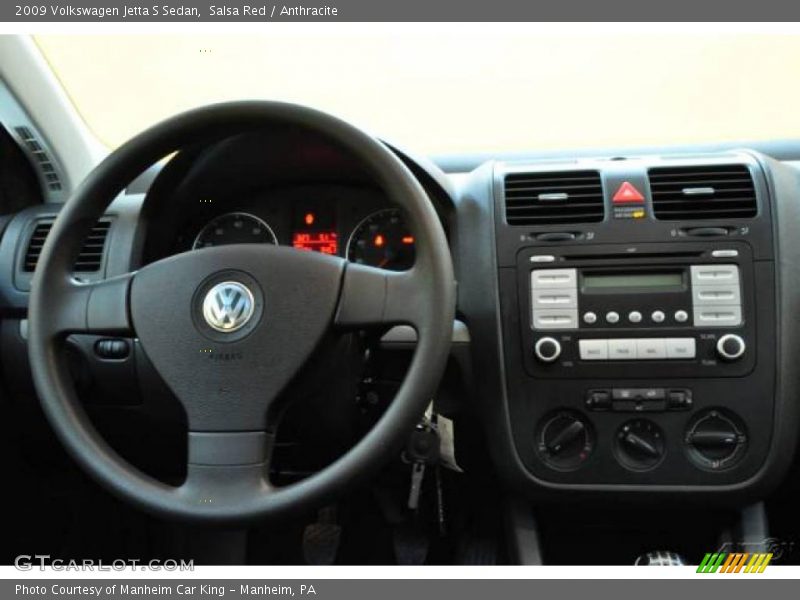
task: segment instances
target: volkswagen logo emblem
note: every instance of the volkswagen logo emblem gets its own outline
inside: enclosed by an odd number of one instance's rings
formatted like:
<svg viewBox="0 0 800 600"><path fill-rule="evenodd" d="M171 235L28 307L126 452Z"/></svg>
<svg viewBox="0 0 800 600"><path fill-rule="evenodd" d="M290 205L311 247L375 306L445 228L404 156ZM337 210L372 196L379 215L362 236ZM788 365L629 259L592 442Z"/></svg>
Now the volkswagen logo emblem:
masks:
<svg viewBox="0 0 800 600"><path fill-rule="evenodd" d="M224 333L230 333L238 330L248 323L253 316L255 309L255 302L253 294L247 286L235 281L225 281L215 285L207 292L202 305L202 314L207 324L216 331Z"/></svg>

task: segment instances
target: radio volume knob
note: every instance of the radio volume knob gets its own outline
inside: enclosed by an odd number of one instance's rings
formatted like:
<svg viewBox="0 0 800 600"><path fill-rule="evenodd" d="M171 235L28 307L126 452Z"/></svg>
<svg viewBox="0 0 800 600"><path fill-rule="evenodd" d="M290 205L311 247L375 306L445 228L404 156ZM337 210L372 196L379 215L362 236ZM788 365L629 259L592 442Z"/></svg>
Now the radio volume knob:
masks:
<svg viewBox="0 0 800 600"><path fill-rule="evenodd" d="M744 353L746 349L745 341L739 335L733 334L726 334L719 338L716 347L717 352L723 360L732 361L739 359Z"/></svg>
<svg viewBox="0 0 800 600"><path fill-rule="evenodd" d="M538 360L545 363L550 363L556 361L561 354L562 349L560 343L555 339L551 337L543 337L537 341L534 347L534 352Z"/></svg>

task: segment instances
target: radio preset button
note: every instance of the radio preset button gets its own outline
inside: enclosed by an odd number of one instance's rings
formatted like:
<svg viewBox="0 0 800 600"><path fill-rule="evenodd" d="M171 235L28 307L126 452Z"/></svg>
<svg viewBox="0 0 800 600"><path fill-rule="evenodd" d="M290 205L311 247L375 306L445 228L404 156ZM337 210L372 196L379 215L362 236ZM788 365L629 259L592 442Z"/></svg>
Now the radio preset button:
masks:
<svg viewBox="0 0 800 600"><path fill-rule="evenodd" d="M694 338L669 338L665 339L666 355L667 359L694 359L696 355L696 342Z"/></svg>
<svg viewBox="0 0 800 600"><path fill-rule="evenodd" d="M652 312L651 317L652 321L656 323L660 323L664 322L665 318L665 314L662 310L657 310Z"/></svg>
<svg viewBox="0 0 800 600"><path fill-rule="evenodd" d="M597 322L597 317L596 313L589 311L590 312L586 312L583 316L583 321L588 324L593 324Z"/></svg>
<svg viewBox="0 0 800 600"><path fill-rule="evenodd" d="M739 284L739 267L736 265L691 265L691 282L693 286L696 285L735 284Z"/></svg>
<svg viewBox="0 0 800 600"><path fill-rule="evenodd" d="M679 310L674 313L674 317L677 322L682 323L686 322L688 319L688 315L687 311L683 310Z"/></svg>
<svg viewBox="0 0 800 600"><path fill-rule="evenodd" d="M662 359L666 358L666 346L664 338L650 338L646 339L636 339L637 349L637 359L651 360L652 359Z"/></svg>
<svg viewBox="0 0 800 600"><path fill-rule="evenodd" d="M637 345L635 339L610 339L608 342L608 358L611 360L633 360L637 358Z"/></svg>
<svg viewBox="0 0 800 600"><path fill-rule="evenodd" d="M582 360L608 360L608 340L601 339L603 340L579 340L579 355Z"/></svg>
<svg viewBox="0 0 800 600"><path fill-rule="evenodd" d="M531 284L532 288L577 288L577 274L576 269L541 269L531 271Z"/></svg>
<svg viewBox="0 0 800 600"><path fill-rule="evenodd" d="M741 301L739 284L724 285L698 285L692 287L693 303L695 307L699 307L713 305L740 305Z"/></svg>
<svg viewBox="0 0 800 600"><path fill-rule="evenodd" d="M535 255L530 257L530 262L537 263L551 263L555 261L555 256L549 255Z"/></svg>
<svg viewBox="0 0 800 600"><path fill-rule="evenodd" d="M534 310L543 309L558 309L560 308L577 309L577 290L565 288L544 288L542 289L534 288L532 292L533 298L533 306Z"/></svg>
<svg viewBox="0 0 800 600"><path fill-rule="evenodd" d="M577 309L535 309L533 313L534 329L576 329L578 326L578 313Z"/></svg>
<svg viewBox="0 0 800 600"><path fill-rule="evenodd" d="M629 321L632 323L640 323L642 320L642 316L641 312L637 311L631 311L628 316Z"/></svg>
<svg viewBox="0 0 800 600"><path fill-rule="evenodd" d="M742 315L741 306L708 306L710 307L694 308L694 326L717 327L728 327L741 325L742 321Z"/></svg>
<svg viewBox="0 0 800 600"><path fill-rule="evenodd" d="M605 317L607 322L613 324L615 324L619 322L620 318L619 314L615 311L609 311L606 315Z"/></svg>

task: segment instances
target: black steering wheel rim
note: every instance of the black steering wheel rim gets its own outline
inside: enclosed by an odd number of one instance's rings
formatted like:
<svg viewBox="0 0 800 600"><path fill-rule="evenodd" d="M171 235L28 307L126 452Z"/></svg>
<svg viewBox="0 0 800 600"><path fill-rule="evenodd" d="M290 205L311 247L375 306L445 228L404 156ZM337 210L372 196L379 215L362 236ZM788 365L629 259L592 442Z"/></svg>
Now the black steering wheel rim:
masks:
<svg viewBox="0 0 800 600"><path fill-rule="evenodd" d="M29 303L29 357L35 386L48 420L69 453L95 479L114 494L160 516L214 522L272 517L320 505L372 474L393 456L435 392L449 353L455 304L455 285L449 247L438 217L421 185L399 159L379 141L340 120L316 110L285 103L252 101L219 104L193 110L166 120L141 133L110 154L76 190L55 221L39 258ZM241 467L230 462L196 465L200 483L192 486L171 487L137 470L116 453L95 430L74 389L63 352L65 332L96 331L116 331L117 322L137 323L136 315L137 277L144 281L170 266L153 267L96 285L76 285L71 270L87 233L126 185L157 160L192 144L277 125L309 129L328 137L359 159L392 201L404 209L417 243L415 266L409 276L397 277L339 262L298 263L328 271L332 282L340 271L333 325L356 326L379 323L410 322L417 328L418 343L405 380L384 416L356 445L328 467L298 483L277 489L258 476L260 462ZM229 259L255 265L263 261L261 255L242 258L241 248L207 255L220 266ZM124 300L124 308L97 313L114 298ZM292 261L292 250L278 249L272 258ZM213 428L211 437L224 434ZM251 434L235 438L249 440Z"/></svg>

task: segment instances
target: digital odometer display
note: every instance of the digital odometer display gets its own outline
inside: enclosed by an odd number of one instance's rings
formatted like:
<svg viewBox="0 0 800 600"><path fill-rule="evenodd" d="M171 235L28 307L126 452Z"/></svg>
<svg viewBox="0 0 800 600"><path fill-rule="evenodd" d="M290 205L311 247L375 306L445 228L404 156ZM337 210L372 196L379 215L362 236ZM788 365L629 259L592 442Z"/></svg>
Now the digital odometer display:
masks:
<svg viewBox="0 0 800 600"><path fill-rule="evenodd" d="M292 246L296 249L307 251L313 251L331 255L338 255L339 250L335 208L332 204L315 201L304 201L295 205L293 213Z"/></svg>
<svg viewBox="0 0 800 600"><path fill-rule="evenodd" d="M320 252L325 254L334 255L338 255L338 236L336 232L328 231L315 231L311 232L293 232L292 245L296 249Z"/></svg>

